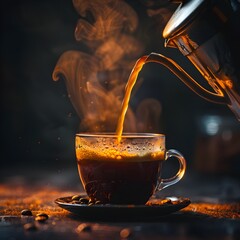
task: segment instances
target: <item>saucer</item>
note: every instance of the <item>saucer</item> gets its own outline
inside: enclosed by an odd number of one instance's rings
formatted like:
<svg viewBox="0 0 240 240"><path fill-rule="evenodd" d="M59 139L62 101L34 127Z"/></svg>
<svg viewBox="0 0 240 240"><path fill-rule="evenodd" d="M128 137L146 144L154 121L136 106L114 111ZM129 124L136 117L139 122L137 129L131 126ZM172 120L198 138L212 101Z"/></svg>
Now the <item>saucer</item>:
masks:
<svg viewBox="0 0 240 240"><path fill-rule="evenodd" d="M187 198L167 197L163 199L157 199L149 200L146 205L132 205L98 204L90 205L86 204L82 204L72 203L72 196L65 197L58 198L54 201L58 206L78 216L83 219L88 220L109 220L113 221L120 220L135 220L139 221L144 220L155 220L162 216L175 212L179 211L187 206L192 202Z"/></svg>

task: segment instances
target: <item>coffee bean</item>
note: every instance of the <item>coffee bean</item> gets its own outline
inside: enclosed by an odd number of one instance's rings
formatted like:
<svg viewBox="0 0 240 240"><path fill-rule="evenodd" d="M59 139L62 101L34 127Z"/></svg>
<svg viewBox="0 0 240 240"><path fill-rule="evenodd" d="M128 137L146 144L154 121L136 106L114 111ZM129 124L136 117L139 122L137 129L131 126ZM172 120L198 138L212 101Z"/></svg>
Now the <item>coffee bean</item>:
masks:
<svg viewBox="0 0 240 240"><path fill-rule="evenodd" d="M41 223L45 222L48 218L48 215L44 213L38 213L36 216L35 221L41 222Z"/></svg>
<svg viewBox="0 0 240 240"><path fill-rule="evenodd" d="M188 199L182 199L178 200L181 201L178 203L183 204L189 204L190 202L190 200Z"/></svg>
<svg viewBox="0 0 240 240"><path fill-rule="evenodd" d="M70 202L73 204L80 204L80 201L74 200Z"/></svg>
<svg viewBox="0 0 240 240"><path fill-rule="evenodd" d="M79 225L76 230L78 233L83 232L91 232L92 230L92 229L91 225L83 223Z"/></svg>
<svg viewBox="0 0 240 240"><path fill-rule="evenodd" d="M94 200L90 199L89 200L88 205L90 206L94 204L96 202Z"/></svg>
<svg viewBox="0 0 240 240"><path fill-rule="evenodd" d="M31 210L27 209L25 209L21 211L21 215L26 216L32 216L32 214Z"/></svg>
<svg viewBox="0 0 240 240"><path fill-rule="evenodd" d="M162 199L160 203L161 205L172 204L172 201L169 199L164 199L163 201Z"/></svg>
<svg viewBox="0 0 240 240"><path fill-rule="evenodd" d="M94 203L94 200L90 199L89 198L89 203Z"/></svg>
<svg viewBox="0 0 240 240"><path fill-rule="evenodd" d="M89 199L85 198L80 198L79 200L81 204L88 204L89 203Z"/></svg>
<svg viewBox="0 0 240 240"><path fill-rule="evenodd" d="M102 202L100 201L96 201L95 204L102 204Z"/></svg>
<svg viewBox="0 0 240 240"><path fill-rule="evenodd" d="M37 216L35 219L35 221L41 222L42 223L46 221L48 219L46 217L42 216Z"/></svg>
<svg viewBox="0 0 240 240"><path fill-rule="evenodd" d="M38 217L38 216L45 217L47 219L50 217L45 213L39 213L35 215Z"/></svg>
<svg viewBox="0 0 240 240"><path fill-rule="evenodd" d="M73 195L71 199L74 200L79 201L80 198L82 198L81 195L74 195L74 197Z"/></svg>
<svg viewBox="0 0 240 240"><path fill-rule="evenodd" d="M37 230L37 228L35 224L33 223L28 223L24 225L24 229L27 231L33 231Z"/></svg>
<svg viewBox="0 0 240 240"><path fill-rule="evenodd" d="M120 237L123 239L127 239L133 235L132 230L129 228L125 228L121 230L120 233Z"/></svg>

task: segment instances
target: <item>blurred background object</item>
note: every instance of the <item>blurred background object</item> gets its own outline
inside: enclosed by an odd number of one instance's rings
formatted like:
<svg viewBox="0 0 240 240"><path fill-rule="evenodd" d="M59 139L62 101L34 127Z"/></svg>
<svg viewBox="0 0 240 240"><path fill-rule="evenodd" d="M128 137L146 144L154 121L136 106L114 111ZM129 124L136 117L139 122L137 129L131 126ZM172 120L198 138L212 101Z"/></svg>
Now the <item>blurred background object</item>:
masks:
<svg viewBox="0 0 240 240"><path fill-rule="evenodd" d="M226 116L222 116L220 115L203 115L197 119L197 138L196 142L195 151L194 165L197 171L207 174L220 175L238 176L240 171L240 125L237 120Z"/></svg>

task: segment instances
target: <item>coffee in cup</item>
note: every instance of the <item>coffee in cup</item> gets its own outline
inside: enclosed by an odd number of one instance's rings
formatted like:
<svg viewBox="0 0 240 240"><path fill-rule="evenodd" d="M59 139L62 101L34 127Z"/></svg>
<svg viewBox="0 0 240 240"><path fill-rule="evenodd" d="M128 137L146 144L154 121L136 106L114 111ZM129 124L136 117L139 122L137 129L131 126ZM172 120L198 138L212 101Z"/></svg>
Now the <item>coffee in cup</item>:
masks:
<svg viewBox="0 0 240 240"><path fill-rule="evenodd" d="M130 134L123 134L120 141L118 141L117 135L113 133L84 133L80 134L76 134L76 153L79 175L84 188L90 199L94 202L117 204L145 204L154 193L177 182L183 177L186 167L185 160L181 153L174 150L165 151L165 136L161 134L140 133ZM178 173L173 177L169 179L161 179L162 165L169 157L176 157L179 161L180 167Z"/></svg>

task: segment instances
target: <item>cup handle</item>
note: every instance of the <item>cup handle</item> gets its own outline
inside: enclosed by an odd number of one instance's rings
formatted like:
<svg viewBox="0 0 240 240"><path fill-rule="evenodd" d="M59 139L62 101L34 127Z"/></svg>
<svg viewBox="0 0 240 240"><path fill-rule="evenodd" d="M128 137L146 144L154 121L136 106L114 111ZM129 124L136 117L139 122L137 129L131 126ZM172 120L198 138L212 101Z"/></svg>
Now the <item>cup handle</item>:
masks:
<svg viewBox="0 0 240 240"><path fill-rule="evenodd" d="M171 149L166 152L165 159L166 160L171 157L175 157L178 159L179 163L179 169L175 176L165 179L161 179L159 176L158 186L157 184L156 190L159 191L163 189L176 183L181 180L185 173L186 167L186 161L182 154L176 150L172 149Z"/></svg>

